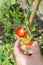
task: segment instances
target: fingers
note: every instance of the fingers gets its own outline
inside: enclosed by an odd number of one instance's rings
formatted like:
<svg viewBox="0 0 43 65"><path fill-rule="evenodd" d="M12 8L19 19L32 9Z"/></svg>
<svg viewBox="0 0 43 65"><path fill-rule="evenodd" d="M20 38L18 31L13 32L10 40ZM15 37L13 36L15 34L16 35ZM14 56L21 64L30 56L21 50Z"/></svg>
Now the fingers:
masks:
<svg viewBox="0 0 43 65"><path fill-rule="evenodd" d="M27 47L24 45L22 46L21 47L21 48L23 51L26 50Z"/></svg>
<svg viewBox="0 0 43 65"><path fill-rule="evenodd" d="M38 42L34 41L32 45L33 55L34 56L39 56L40 55L40 51L39 47Z"/></svg>
<svg viewBox="0 0 43 65"><path fill-rule="evenodd" d="M22 52L22 50L20 48L20 40L18 40L13 44L15 44L14 48L14 52L15 56L23 55Z"/></svg>
<svg viewBox="0 0 43 65"><path fill-rule="evenodd" d="M29 50L27 54L29 56L31 56L33 54L33 50Z"/></svg>
<svg viewBox="0 0 43 65"><path fill-rule="evenodd" d="M35 53L38 49L35 48L38 48L38 43L35 41L34 41L31 47L33 48L29 49L27 55L30 56Z"/></svg>
<svg viewBox="0 0 43 65"><path fill-rule="evenodd" d="M28 49L28 52L26 53L29 57L30 56L33 54L33 47L35 47L37 43L38 42L33 42L32 47L32 49ZM20 48L24 51L28 48L28 47L24 45Z"/></svg>
<svg viewBox="0 0 43 65"><path fill-rule="evenodd" d="M16 41L14 44L14 54L17 55L15 54L19 53L20 49L19 51L20 42L21 41L17 40Z"/></svg>
<svg viewBox="0 0 43 65"><path fill-rule="evenodd" d="M15 45L15 47L19 47L20 45L20 40L18 40L14 43Z"/></svg>
<svg viewBox="0 0 43 65"><path fill-rule="evenodd" d="M32 45L33 52L34 51L38 51L39 49L38 42L34 41Z"/></svg>
<svg viewBox="0 0 43 65"><path fill-rule="evenodd" d="M32 45L32 48L36 47L37 45L38 47L38 42L36 41L34 41Z"/></svg>
<svg viewBox="0 0 43 65"><path fill-rule="evenodd" d="M39 54L41 52L39 50L38 42L34 41L32 45L32 49L29 49L29 51L27 53L28 56L34 55L34 54ZM21 47L20 47L20 40L18 40L14 43L16 45L14 46L15 48L14 48L15 50L14 50L17 55L19 53L21 54L21 51L23 54L24 50L26 50L27 47L25 45ZM20 49L20 48L22 48ZM22 49L22 50L21 50ZM16 52L17 52L17 53Z"/></svg>

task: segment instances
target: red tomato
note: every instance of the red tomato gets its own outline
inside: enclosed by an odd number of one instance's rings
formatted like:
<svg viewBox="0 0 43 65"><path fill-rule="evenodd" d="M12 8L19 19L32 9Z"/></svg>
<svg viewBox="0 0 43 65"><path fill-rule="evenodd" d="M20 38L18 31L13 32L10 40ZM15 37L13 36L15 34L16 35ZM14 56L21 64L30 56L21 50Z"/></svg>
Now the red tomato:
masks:
<svg viewBox="0 0 43 65"><path fill-rule="evenodd" d="M29 40L25 40L24 42L23 40L23 44L27 46L29 46L34 42L32 40L28 41Z"/></svg>
<svg viewBox="0 0 43 65"><path fill-rule="evenodd" d="M21 38L26 37L26 28L18 28L16 31L16 35Z"/></svg>

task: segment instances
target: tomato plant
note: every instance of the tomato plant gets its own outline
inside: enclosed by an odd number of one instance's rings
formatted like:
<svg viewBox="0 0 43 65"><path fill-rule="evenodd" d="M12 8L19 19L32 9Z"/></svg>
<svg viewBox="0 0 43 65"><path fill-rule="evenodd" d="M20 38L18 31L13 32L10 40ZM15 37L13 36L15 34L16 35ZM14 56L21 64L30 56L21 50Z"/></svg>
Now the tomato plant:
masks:
<svg viewBox="0 0 43 65"><path fill-rule="evenodd" d="M18 28L16 31L16 35L21 38L26 37L26 28Z"/></svg>
<svg viewBox="0 0 43 65"><path fill-rule="evenodd" d="M28 41L30 40L23 40L23 44L27 46L28 46L32 45L33 41L33 40Z"/></svg>

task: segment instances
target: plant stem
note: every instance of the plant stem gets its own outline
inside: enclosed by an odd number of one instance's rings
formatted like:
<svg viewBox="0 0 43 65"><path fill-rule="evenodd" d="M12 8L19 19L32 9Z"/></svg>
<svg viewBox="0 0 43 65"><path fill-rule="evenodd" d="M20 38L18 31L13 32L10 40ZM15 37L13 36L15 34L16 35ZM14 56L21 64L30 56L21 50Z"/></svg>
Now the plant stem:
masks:
<svg viewBox="0 0 43 65"><path fill-rule="evenodd" d="M29 5L31 6L34 0L30 0Z"/></svg>
<svg viewBox="0 0 43 65"><path fill-rule="evenodd" d="M33 11L31 13L29 21L30 24L28 25L32 24L36 13L36 11L38 8L41 0L35 0L33 6Z"/></svg>

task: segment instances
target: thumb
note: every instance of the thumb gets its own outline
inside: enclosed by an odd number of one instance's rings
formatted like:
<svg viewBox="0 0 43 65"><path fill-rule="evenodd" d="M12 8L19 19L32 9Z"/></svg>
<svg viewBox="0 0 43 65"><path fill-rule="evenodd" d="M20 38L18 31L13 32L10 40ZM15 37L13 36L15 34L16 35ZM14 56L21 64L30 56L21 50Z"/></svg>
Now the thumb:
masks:
<svg viewBox="0 0 43 65"><path fill-rule="evenodd" d="M16 42L14 44L14 53L16 57L20 51L19 47L20 45L20 40L16 40Z"/></svg>
<svg viewBox="0 0 43 65"><path fill-rule="evenodd" d="M15 40L17 41L13 44L15 44L14 49L14 53L16 57L18 57L24 54L21 53L20 44L20 40Z"/></svg>
<svg viewBox="0 0 43 65"><path fill-rule="evenodd" d="M16 40L15 44L14 42L15 46L15 47L19 47L20 45L20 40L18 40L20 39Z"/></svg>

